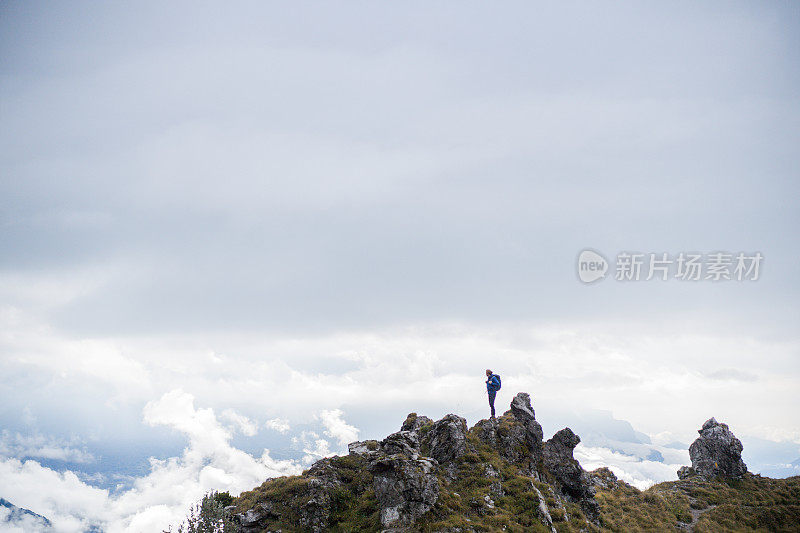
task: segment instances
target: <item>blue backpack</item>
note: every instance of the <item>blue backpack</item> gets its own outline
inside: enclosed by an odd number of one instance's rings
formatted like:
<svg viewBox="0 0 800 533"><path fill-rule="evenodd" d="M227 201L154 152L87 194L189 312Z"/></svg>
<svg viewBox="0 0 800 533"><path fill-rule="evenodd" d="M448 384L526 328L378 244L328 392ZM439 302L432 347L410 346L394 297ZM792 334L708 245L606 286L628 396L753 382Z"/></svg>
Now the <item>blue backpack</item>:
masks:
<svg viewBox="0 0 800 533"><path fill-rule="evenodd" d="M501 377L497 374L493 374L493 376L497 378L497 382L496 386L495 391L499 391L501 388Z"/></svg>

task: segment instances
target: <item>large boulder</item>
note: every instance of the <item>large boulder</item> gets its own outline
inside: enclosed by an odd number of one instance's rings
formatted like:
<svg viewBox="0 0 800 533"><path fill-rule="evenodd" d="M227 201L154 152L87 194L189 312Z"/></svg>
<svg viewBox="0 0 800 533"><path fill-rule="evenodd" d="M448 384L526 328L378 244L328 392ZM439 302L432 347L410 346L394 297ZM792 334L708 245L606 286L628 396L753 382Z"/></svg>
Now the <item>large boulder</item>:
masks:
<svg viewBox="0 0 800 533"><path fill-rule="evenodd" d="M546 471L553 479L564 495L570 499L579 503L584 511L591 520L595 521L599 520L599 507L594 498L595 492L590 476L585 472L573 455L574 449L580 442L580 438L569 428L564 428L556 433L553 437L545 442L543 448L543 460Z"/></svg>
<svg viewBox="0 0 800 533"><path fill-rule="evenodd" d="M395 529L409 528L418 518L431 509L438 499L439 489L438 481L434 471L436 464L434 460L422 457L410 458L399 454L376 459L369 464L369 469L373 476L373 486L380 511L381 527Z"/></svg>
<svg viewBox="0 0 800 533"><path fill-rule="evenodd" d="M379 507L382 527L391 530L401 530L409 528L417 519L433 507L438 498L439 486L435 471L437 466L437 460L421 456L420 451L419 426L404 424L404 429L390 435L381 441L376 451L368 451L362 455L368 459L368 470L373 475L372 484ZM364 446L355 446L360 449Z"/></svg>
<svg viewBox="0 0 800 533"><path fill-rule="evenodd" d="M453 414L449 414L438 421L434 423L432 427L425 437L425 441L430 451L429 455L442 464L451 462L461 457L466 453L467 443L466 439L467 431L466 419Z"/></svg>
<svg viewBox="0 0 800 533"><path fill-rule="evenodd" d="M706 421L698 432L700 436L691 444L689 451L693 470L701 476L708 478L717 476L727 478L741 478L747 471L747 467L741 457L743 447L741 442L730 430L727 424L717 422L714 417ZM686 475L686 471L681 473Z"/></svg>

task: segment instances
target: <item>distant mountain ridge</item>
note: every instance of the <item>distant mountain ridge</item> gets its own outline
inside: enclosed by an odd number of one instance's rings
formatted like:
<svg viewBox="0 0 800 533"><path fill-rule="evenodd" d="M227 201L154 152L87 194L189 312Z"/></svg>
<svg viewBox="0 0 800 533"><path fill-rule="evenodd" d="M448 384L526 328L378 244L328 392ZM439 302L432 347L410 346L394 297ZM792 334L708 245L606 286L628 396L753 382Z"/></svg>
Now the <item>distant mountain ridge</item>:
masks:
<svg viewBox="0 0 800 533"><path fill-rule="evenodd" d="M0 523L27 525L28 529L22 528L25 530L35 531L31 528L38 528L37 530L42 531L52 529L52 525L47 518L24 508L19 507L0 497L0 507L7 509L3 513L2 519L0 519Z"/></svg>

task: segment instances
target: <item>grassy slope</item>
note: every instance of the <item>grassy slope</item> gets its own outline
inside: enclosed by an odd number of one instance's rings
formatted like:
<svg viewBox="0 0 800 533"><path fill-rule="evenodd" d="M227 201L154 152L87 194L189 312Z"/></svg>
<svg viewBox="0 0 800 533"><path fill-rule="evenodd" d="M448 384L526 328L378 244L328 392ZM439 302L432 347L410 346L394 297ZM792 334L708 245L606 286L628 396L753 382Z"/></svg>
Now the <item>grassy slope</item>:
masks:
<svg viewBox="0 0 800 533"><path fill-rule="evenodd" d="M642 492L623 484L612 490L598 490L597 499L601 507L601 519L604 530L617 531L681 531L679 523L694 523L696 532L763 531L800 531L800 477L773 479L748 474L741 480L724 480L707 481L696 477L681 481L660 483Z"/></svg>

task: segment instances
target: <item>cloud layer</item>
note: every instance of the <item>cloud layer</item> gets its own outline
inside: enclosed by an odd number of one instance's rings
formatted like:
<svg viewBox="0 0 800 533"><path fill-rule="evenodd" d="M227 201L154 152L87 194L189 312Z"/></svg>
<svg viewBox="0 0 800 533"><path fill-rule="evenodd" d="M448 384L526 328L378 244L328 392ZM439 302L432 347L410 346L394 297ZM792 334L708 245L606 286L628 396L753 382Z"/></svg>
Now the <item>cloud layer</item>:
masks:
<svg viewBox="0 0 800 533"><path fill-rule="evenodd" d="M289 460L274 460L266 448L260 457L254 457L230 445L232 432L219 421L211 408L194 408L194 397L180 390L173 390L144 407L144 422L150 425L163 425L178 431L189 441L181 456L161 460L150 458L150 473L135 480L132 488L116 495L84 483L71 471L59 473L32 460L25 461L9 458L0 462L0 491L19 506L32 509L49 518L58 531L82 531L89 525L99 525L108 531L160 531L167 526L181 521L189 507L209 491L229 491L235 494L253 488L269 477L300 473L301 467L297 462Z"/></svg>
<svg viewBox="0 0 800 533"><path fill-rule="evenodd" d="M621 478L641 488L673 478L678 467L689 462L686 448L703 420L712 415L726 421L740 437L755 435L784 438L799 430L790 412L763 411L759 398L766 386L779 403L792 406L798 399L793 376L778 371L780 358L790 358L796 345L782 341L766 342L695 334L679 337L643 327L639 335L614 335L612 324L587 325L575 330L555 327L482 327L447 325L351 333L309 339L245 337L171 339L166 345L134 339L107 339L103 344L121 364L99 373L90 367L97 348L73 354L72 377L65 376L48 390L57 391L70 378L104 394L110 401L98 411L105 420L116 416L119 427L134 426L140 434L139 458L164 440L157 430L163 427L178 432L187 443L181 454L149 458L146 474L129 473L130 481L118 490L100 489L82 472L75 449L88 461L104 462L91 448L109 435L85 443L45 438L31 439L6 431L0 493L16 504L45 515L65 531L78 530L90 523L102 523L112 531L141 531L178 522L190 504L210 490L240 492L257 486L268 477L297 472L321 457L346 451L346 443L362 438L380 438L398 429L407 412L414 411L436 418L450 411L467 417L470 424L488 414L480 371L488 364L503 375L504 388L497 399L501 408L517 390L529 391L547 436L568 424L583 437L576 454L586 469L609 465ZM52 348L51 355L3 363L9 375L28 374L47 384L64 369L46 364L73 343L36 327L35 346ZM754 449L758 464L788 463L800 456L800 440L793 446ZM45 413L35 405L36 396L18 395L15 401L26 408L28 424L46 425ZM758 380L719 379L714 368L737 368L758 374ZM48 454L62 462L43 466L44 446L61 446L61 452ZM776 367L753 363L752 353L766 354ZM75 431L74 424L48 424L50 432ZM145 377L133 382L122 376L133 366ZM327 357L350 363L325 370ZM76 404L65 408L78 413L83 407ZM279 447L280 460L268 451Z"/></svg>

